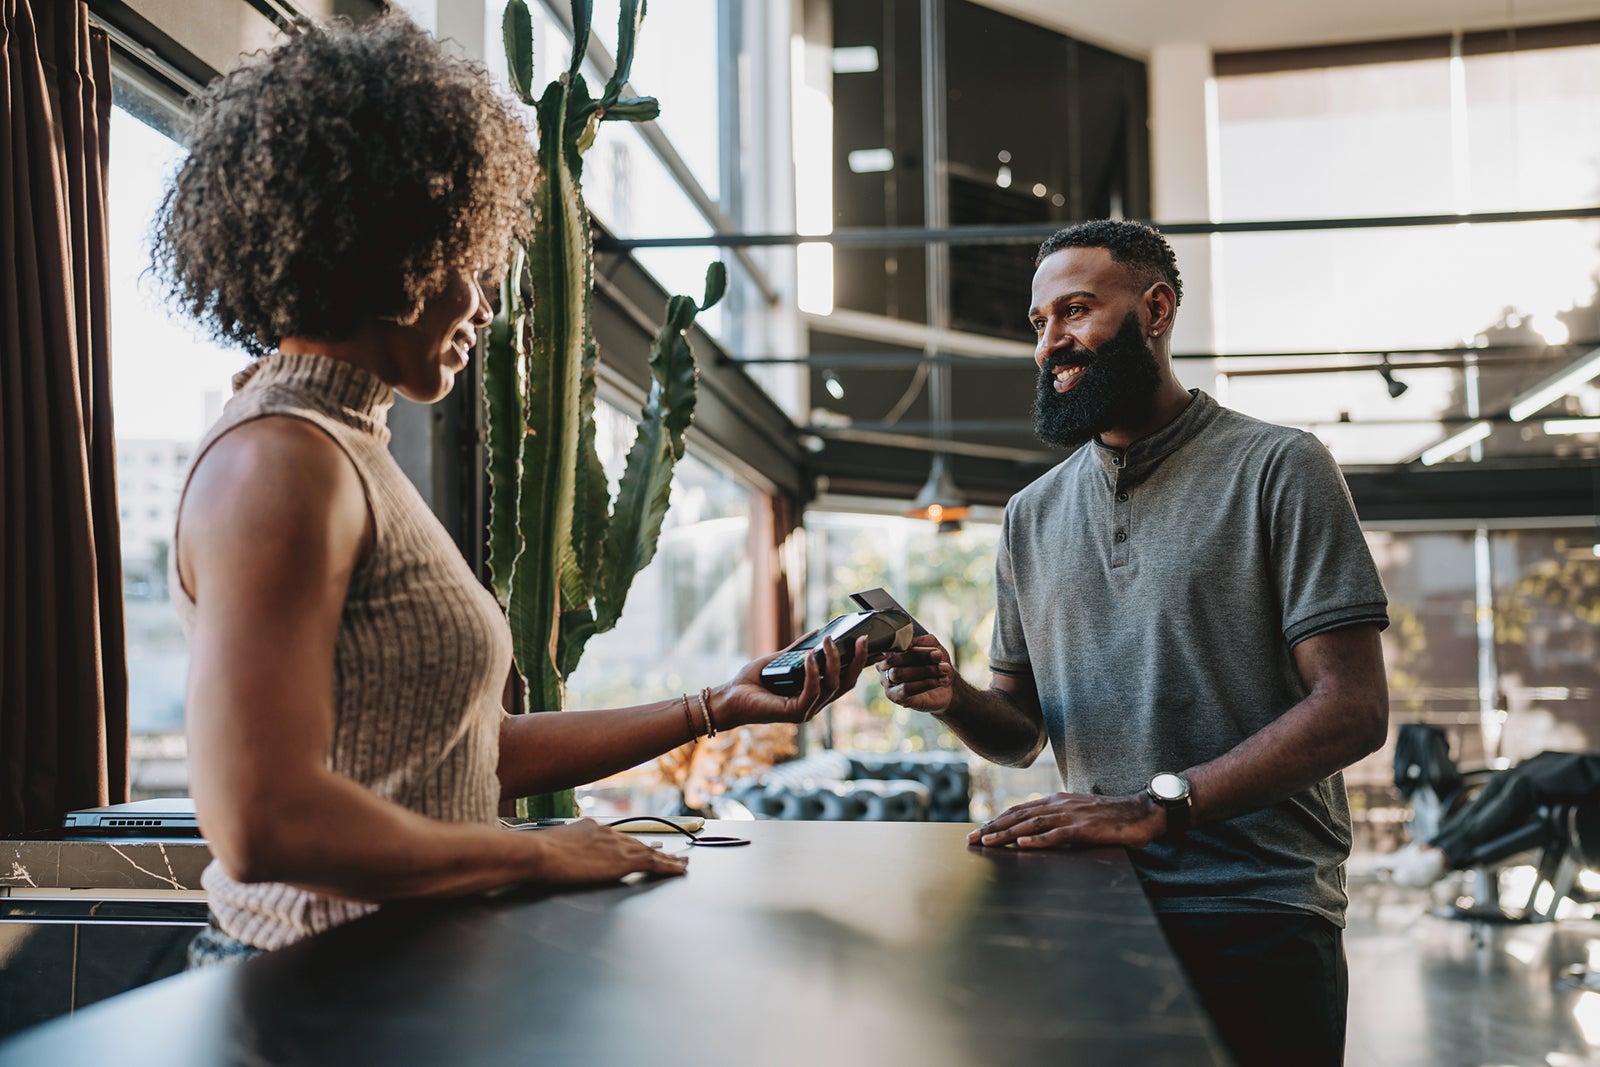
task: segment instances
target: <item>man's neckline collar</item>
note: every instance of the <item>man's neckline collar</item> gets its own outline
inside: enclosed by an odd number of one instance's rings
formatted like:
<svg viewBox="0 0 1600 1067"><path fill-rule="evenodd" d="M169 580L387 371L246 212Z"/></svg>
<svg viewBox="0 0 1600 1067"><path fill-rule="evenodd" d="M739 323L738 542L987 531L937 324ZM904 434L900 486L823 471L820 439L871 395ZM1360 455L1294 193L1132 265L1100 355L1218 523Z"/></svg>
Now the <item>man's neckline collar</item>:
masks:
<svg viewBox="0 0 1600 1067"><path fill-rule="evenodd" d="M1117 474L1127 474L1141 472L1153 467L1196 435L1212 420L1220 409L1218 404L1202 390L1190 389L1191 400L1173 420L1159 430L1134 442L1127 449L1116 449L1095 439L1090 444L1095 460L1102 469Z"/></svg>

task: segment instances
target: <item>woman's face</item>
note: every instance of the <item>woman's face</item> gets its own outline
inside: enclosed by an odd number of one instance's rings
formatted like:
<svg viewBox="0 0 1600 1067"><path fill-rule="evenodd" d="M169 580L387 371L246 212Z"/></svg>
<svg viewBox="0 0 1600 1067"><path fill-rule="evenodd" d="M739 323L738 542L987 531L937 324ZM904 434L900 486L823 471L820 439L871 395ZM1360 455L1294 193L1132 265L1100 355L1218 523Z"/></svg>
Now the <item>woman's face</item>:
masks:
<svg viewBox="0 0 1600 1067"><path fill-rule="evenodd" d="M383 378L401 394L420 403L433 403L449 393L456 374L466 367L478 330L488 325L494 314L475 274L463 269L452 272L446 288L425 302L417 321L409 325L382 323L388 365Z"/></svg>

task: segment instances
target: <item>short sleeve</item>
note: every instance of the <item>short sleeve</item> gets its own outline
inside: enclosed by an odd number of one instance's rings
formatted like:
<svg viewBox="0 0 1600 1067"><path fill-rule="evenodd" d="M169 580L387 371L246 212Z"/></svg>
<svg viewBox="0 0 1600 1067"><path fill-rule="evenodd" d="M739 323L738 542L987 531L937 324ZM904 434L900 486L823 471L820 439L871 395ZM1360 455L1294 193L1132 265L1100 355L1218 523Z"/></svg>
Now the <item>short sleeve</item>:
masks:
<svg viewBox="0 0 1600 1067"><path fill-rule="evenodd" d="M995 577L996 609L989 656L991 670L1003 674L1026 674L1032 672L1019 610L1014 577L1011 544L1013 509L1009 503L1002 522L996 559Z"/></svg>
<svg viewBox="0 0 1600 1067"><path fill-rule="evenodd" d="M1302 433L1289 441L1272 463L1263 482L1263 506L1268 526L1271 565L1280 601L1282 630L1289 647L1317 634L1348 626L1370 624L1383 628L1388 625L1387 599L1343 477L1329 450L1314 436Z"/></svg>

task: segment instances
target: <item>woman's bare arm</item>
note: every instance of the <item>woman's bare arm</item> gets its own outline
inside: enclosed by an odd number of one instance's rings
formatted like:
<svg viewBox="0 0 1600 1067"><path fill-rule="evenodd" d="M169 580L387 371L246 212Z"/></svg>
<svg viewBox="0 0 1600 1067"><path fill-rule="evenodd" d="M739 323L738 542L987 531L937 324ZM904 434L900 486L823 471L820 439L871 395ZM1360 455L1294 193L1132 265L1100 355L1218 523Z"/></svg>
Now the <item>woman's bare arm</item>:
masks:
<svg viewBox="0 0 1600 1067"><path fill-rule="evenodd" d="M280 881L338 896L369 901L462 894L524 880L566 883L610 880L634 871L681 873L683 861L591 824L526 834L429 819L387 801L328 767L334 728L334 653L339 622L351 575L372 541L371 520L357 475L344 454L315 427L298 419L269 417L238 427L212 446L195 471L183 504L178 544L180 578L196 602L187 703L192 788L203 830L222 867L240 881Z"/></svg>

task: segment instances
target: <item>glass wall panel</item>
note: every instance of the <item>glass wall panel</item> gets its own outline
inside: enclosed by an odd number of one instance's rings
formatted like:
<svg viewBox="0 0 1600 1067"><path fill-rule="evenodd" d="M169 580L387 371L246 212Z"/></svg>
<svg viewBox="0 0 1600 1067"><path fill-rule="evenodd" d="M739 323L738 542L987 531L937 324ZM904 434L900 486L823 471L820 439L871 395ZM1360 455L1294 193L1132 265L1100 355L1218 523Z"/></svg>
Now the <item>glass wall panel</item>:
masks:
<svg viewBox="0 0 1600 1067"><path fill-rule="evenodd" d="M629 81L638 95L663 99L663 111L657 122L704 191L714 200L720 196L720 129L715 117L721 114L722 101L717 50L719 35L718 0L674 0L670 3L651 6L643 24ZM619 10L618 0L597 0L594 6L594 33L615 57Z"/></svg>
<svg viewBox="0 0 1600 1067"><path fill-rule="evenodd" d="M1572 135L1577 130L1600 130L1600 48L1585 46L1465 57L1463 61L1463 82L1467 124L1467 204L1472 211L1523 210L1591 205L1600 199L1600 149L1592 137Z"/></svg>
<svg viewBox="0 0 1600 1067"><path fill-rule="evenodd" d="M1568 221L1222 235L1213 242L1216 348L1223 352L1362 352L1362 358L1306 357L1299 366L1329 368L1328 375L1230 377L1225 387L1229 403L1251 414L1312 429L1347 463L1406 462L1479 416L1503 416L1510 404L1600 341L1600 222ZM1590 205L1600 199L1600 151L1570 131L1591 126L1600 108L1600 47L1581 47L1227 76L1217 79L1217 213L1223 221L1434 214ZM1457 463L1482 456L1583 454L1595 442L1549 436L1534 422L1496 428L1480 450L1458 454ZM1489 347L1476 369L1396 369L1394 376L1407 390L1396 398L1376 372L1379 352ZM1591 384L1552 404L1543 416L1600 415L1600 389ZM1239 360L1221 371L1271 369L1267 362Z"/></svg>
<svg viewBox="0 0 1600 1067"><path fill-rule="evenodd" d="M639 94L665 96L660 125L708 195L717 196L719 165L719 84L716 60L716 0L686 0L669 8L658 5L645 22L631 83ZM630 237L697 236L710 234L712 227L633 123L601 123L594 143L584 156L584 196L590 211L614 234ZM749 284L738 261L711 248L638 250L634 257L668 292L701 296L706 266L719 257L728 263L733 286ZM533 23L535 92L567 67L571 53L570 36L542 2L529 3ZM509 87L501 26L502 0L486 0L486 66L499 85ZM593 24L598 39L614 54L617 20L617 0L598 4ZM696 320L710 335L722 336L724 308L719 305ZM601 92L604 81L586 61L582 72L593 93ZM532 109L524 109L530 129L536 124Z"/></svg>
<svg viewBox="0 0 1600 1067"><path fill-rule="evenodd" d="M585 154L584 191L586 202L597 218L615 234L632 237L695 236L711 234L711 226L632 123L603 123L590 150ZM732 256L713 248L639 249L632 255L668 292L702 297L707 266L719 258L729 265L730 273L743 270ZM718 305L695 320L713 337L722 334L722 307ZM650 315L657 309L644 309Z"/></svg>
<svg viewBox="0 0 1600 1067"><path fill-rule="evenodd" d="M1595 310L1595 276L1600 267L1600 222L1562 220L1473 226L1235 234L1219 236L1216 261L1222 297L1217 326L1220 352L1374 350L1483 344L1501 329L1521 330L1527 344L1593 341L1600 333ZM1331 214L1311 209L1308 216Z"/></svg>
<svg viewBox="0 0 1600 1067"><path fill-rule="evenodd" d="M990 677L987 657L994 616L994 563L999 531L998 524L969 522L956 534L939 534L930 522L899 517L812 510L807 515L807 626L820 626L833 616L853 609L848 593L880 586L888 590L948 647L958 669L974 684L987 686ZM966 751L963 745L933 717L893 705L884 695L875 671L866 671L854 691L836 702L809 725L809 745L855 751ZM1020 801L1061 789L1055 764L1048 751L1029 769L1003 768L973 755L973 816L980 819Z"/></svg>
<svg viewBox="0 0 1600 1067"><path fill-rule="evenodd" d="M1416 61L1232 76L1217 79L1219 187L1217 198L1220 221L1442 213L1452 211L1451 90L1448 60Z"/></svg>
<svg viewBox="0 0 1600 1067"><path fill-rule="evenodd" d="M1146 65L966 0L949 0L945 7L946 123L949 223L956 225L1036 223L1111 216L1144 217L1149 213ZM833 1L833 223L840 227L921 226L925 224L920 6L915 0ZM1023 311L1032 274L1031 249L1014 245L953 245L950 254L950 322L962 330L1032 340ZM891 250L836 248L834 299L840 307L919 322L927 321L924 250L911 246ZM1050 133L1039 130L1043 114L1049 114Z"/></svg>
<svg viewBox="0 0 1600 1067"><path fill-rule="evenodd" d="M183 158L183 147L143 119L159 118L118 91L118 105L113 108L110 134L112 179L108 188L112 364L128 666L131 745L131 789L134 799L187 793L184 703L188 658L187 645L168 595L167 568L183 476L198 442L231 392L230 377L248 362L243 353L218 347L168 310L141 276L149 265L149 232L167 177Z"/></svg>
<svg viewBox="0 0 1600 1067"><path fill-rule="evenodd" d="M751 491L730 476L689 453L675 468L671 500L654 560L635 578L617 628L593 638L568 685L568 708L576 709L621 707L673 697L727 680L749 659L746 635L750 627L751 566L748 549ZM584 811L598 814L672 811L678 798L649 764L579 792ZM636 428L632 417L604 401L597 405L598 446L614 495Z"/></svg>
<svg viewBox="0 0 1600 1067"><path fill-rule="evenodd" d="M1366 536L1390 601L1390 625L1382 637L1390 691L1391 713L1394 722L1425 722L1476 735L1478 724L1478 651L1474 546L1471 533L1422 533L1373 531ZM1474 760L1482 760L1482 747L1474 741Z"/></svg>
<svg viewBox="0 0 1600 1067"><path fill-rule="evenodd" d="M1600 752L1600 560L1594 550L1600 531L1590 528L1495 532L1491 533L1495 630L1495 658L1500 681L1499 706L1505 715L1500 754L1516 762L1546 750Z"/></svg>

